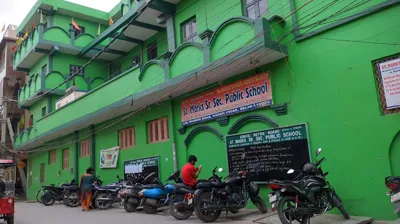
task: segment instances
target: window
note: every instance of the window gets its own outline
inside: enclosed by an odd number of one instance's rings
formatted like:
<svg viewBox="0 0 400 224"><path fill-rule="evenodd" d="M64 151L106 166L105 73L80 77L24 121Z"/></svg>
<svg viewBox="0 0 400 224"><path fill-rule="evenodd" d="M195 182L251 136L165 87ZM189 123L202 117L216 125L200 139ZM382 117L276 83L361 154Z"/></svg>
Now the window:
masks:
<svg viewBox="0 0 400 224"><path fill-rule="evenodd" d="M47 64L45 64L41 69L41 73L43 76L47 74L48 70L47 72Z"/></svg>
<svg viewBox="0 0 400 224"><path fill-rule="evenodd" d="M33 174L32 167L32 160L30 160L28 161L29 173L29 187L33 186L32 185L32 172Z"/></svg>
<svg viewBox="0 0 400 224"><path fill-rule="evenodd" d="M70 72L70 76L78 74L79 75L84 75L85 73L83 66L75 65L70 65L69 68Z"/></svg>
<svg viewBox="0 0 400 224"><path fill-rule="evenodd" d="M132 127L130 128L124 129L119 131L119 143L120 149L130 148L135 146L135 131L134 127Z"/></svg>
<svg viewBox="0 0 400 224"><path fill-rule="evenodd" d="M32 115L30 115L29 123L29 127L32 127L33 125L33 120L34 116Z"/></svg>
<svg viewBox="0 0 400 224"><path fill-rule="evenodd" d="M85 33L85 27L80 26L78 27L82 30L80 31L75 29L73 25L71 23L70 25L70 30L74 30L75 36L75 38L80 35L80 34Z"/></svg>
<svg viewBox="0 0 400 224"><path fill-rule="evenodd" d="M244 0L245 13L247 17L254 20L260 17L261 17L268 11L267 0Z"/></svg>
<svg viewBox="0 0 400 224"><path fill-rule="evenodd" d="M47 110L46 106L42 108L42 117L46 116L47 112Z"/></svg>
<svg viewBox="0 0 400 224"><path fill-rule="evenodd" d="M132 67L140 64L140 58L141 57L137 56L133 58L132 63Z"/></svg>
<svg viewBox="0 0 400 224"><path fill-rule="evenodd" d="M40 182L42 185L45 181L45 165L46 164L42 163L40 169Z"/></svg>
<svg viewBox="0 0 400 224"><path fill-rule="evenodd" d="M80 157L86 157L90 155L90 141L88 138L87 140L81 141L80 144Z"/></svg>
<svg viewBox="0 0 400 224"><path fill-rule="evenodd" d="M168 126L168 118L162 118L157 120L149 122L148 125L148 142L151 143L159 142L168 140L169 139Z"/></svg>
<svg viewBox="0 0 400 224"><path fill-rule="evenodd" d="M147 54L148 60L151 60L157 58L157 44L156 42L152 44L147 47Z"/></svg>
<svg viewBox="0 0 400 224"><path fill-rule="evenodd" d="M183 24L182 26L183 32L183 36L184 42L192 42L196 41L197 37L197 29L196 18L193 18Z"/></svg>
<svg viewBox="0 0 400 224"><path fill-rule="evenodd" d="M63 152L63 163L62 168L64 169L68 169L69 167L69 149L64 149Z"/></svg>
<svg viewBox="0 0 400 224"><path fill-rule="evenodd" d="M56 162L56 154L57 156L56 150L51 150L49 153L49 164L55 164Z"/></svg>

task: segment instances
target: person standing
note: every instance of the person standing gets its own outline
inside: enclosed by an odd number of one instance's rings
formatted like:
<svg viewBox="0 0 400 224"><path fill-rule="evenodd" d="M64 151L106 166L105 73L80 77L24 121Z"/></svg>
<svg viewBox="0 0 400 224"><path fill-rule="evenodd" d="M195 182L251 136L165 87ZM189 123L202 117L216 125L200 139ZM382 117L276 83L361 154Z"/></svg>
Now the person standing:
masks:
<svg viewBox="0 0 400 224"><path fill-rule="evenodd" d="M93 187L92 185L95 179L93 173L94 170L90 167L86 170L86 173L82 175L80 183L81 203L82 207L82 211L88 211L90 207Z"/></svg>
<svg viewBox="0 0 400 224"><path fill-rule="evenodd" d="M198 182L197 179L201 171L201 164L199 167L195 168L195 163L196 165L197 160L196 156L192 155L190 155L188 159L188 163L182 168L182 176L184 184L194 188Z"/></svg>

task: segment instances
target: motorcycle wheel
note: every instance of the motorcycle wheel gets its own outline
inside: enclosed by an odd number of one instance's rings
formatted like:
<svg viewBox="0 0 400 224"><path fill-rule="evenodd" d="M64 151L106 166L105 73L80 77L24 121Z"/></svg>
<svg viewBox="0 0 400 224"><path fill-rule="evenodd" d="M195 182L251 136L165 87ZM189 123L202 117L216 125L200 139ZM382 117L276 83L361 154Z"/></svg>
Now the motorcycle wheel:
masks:
<svg viewBox="0 0 400 224"><path fill-rule="evenodd" d="M109 195L106 193L99 193L95 200L96 209L97 208L101 210L105 210L108 209L112 206L112 202L108 200L108 201L103 200L105 199L109 199Z"/></svg>
<svg viewBox="0 0 400 224"><path fill-rule="evenodd" d="M280 199L277 207L278 215L279 218L282 224L291 224L289 216L290 215L288 211L294 207L295 207L295 198L293 197L285 196ZM310 217L306 216L302 216L304 217L292 217L292 221L298 220L297 221L301 224L308 224L309 222ZM285 204L289 205L288 206L288 208L284 209ZM289 203L293 203L293 205L291 204Z"/></svg>
<svg viewBox="0 0 400 224"><path fill-rule="evenodd" d="M195 207L195 211L196 215L201 221L206 222L212 222L216 221L219 217L221 213L222 212L217 210L213 211L201 211L201 208L205 205L203 204L209 203L209 201L211 197L211 193L209 192L204 192L199 195L198 202Z"/></svg>
<svg viewBox="0 0 400 224"><path fill-rule="evenodd" d="M80 205L80 199L77 192L72 192L67 195L66 202L64 203L67 203L69 207L76 207Z"/></svg>
<svg viewBox="0 0 400 224"><path fill-rule="evenodd" d="M338 208L338 209L341 213L345 219L350 219L350 217L346 210L345 210L343 205L340 206L336 208Z"/></svg>
<svg viewBox="0 0 400 224"><path fill-rule="evenodd" d="M14 217L10 217L8 218L7 219L7 224L14 224Z"/></svg>
<svg viewBox="0 0 400 224"><path fill-rule="evenodd" d="M191 217L194 211L194 209L188 209L178 208L175 206L179 203L177 202L175 203L171 203L170 206L170 214L175 218L178 220L185 220Z"/></svg>
<svg viewBox="0 0 400 224"><path fill-rule="evenodd" d="M268 212L268 209L263 198L258 195L259 196L257 196L253 198L251 198L251 199L253 203L258 209L260 212L264 214Z"/></svg>
<svg viewBox="0 0 400 224"><path fill-rule="evenodd" d="M156 207L145 204L144 204L143 208L146 213L149 214L154 214L156 213L158 208Z"/></svg>
<svg viewBox="0 0 400 224"><path fill-rule="evenodd" d="M137 204L129 202L127 200L125 201L124 202L124 209L128 212L132 212L136 211L137 207Z"/></svg>
<svg viewBox="0 0 400 224"><path fill-rule="evenodd" d="M50 206L54 204L56 200L54 200L56 199L49 194L50 193L46 193L42 195L41 198L42 204L44 204L46 206Z"/></svg>
<svg viewBox="0 0 400 224"><path fill-rule="evenodd" d="M36 197L37 202L42 203L41 199L44 193L45 193L43 188L41 189L37 192Z"/></svg>

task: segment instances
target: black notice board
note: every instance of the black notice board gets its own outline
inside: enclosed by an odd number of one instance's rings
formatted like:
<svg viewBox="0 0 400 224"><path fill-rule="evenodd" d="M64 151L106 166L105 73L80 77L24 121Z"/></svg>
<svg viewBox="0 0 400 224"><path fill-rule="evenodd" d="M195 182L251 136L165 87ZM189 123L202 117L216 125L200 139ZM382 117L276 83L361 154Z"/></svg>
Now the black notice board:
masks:
<svg viewBox="0 0 400 224"><path fill-rule="evenodd" d="M124 164L124 175L125 181L127 178L127 174L134 173L141 173L145 176L153 172L157 173L156 177L160 178L159 167L159 156L154 156L152 157L142 158L131 160L125 161Z"/></svg>
<svg viewBox="0 0 400 224"><path fill-rule="evenodd" d="M295 175L288 175L287 172L290 169L300 170L306 162L310 162L308 133L306 124L300 124L298 125L282 127L260 131L246 133L227 136L227 148L229 168L229 172L243 170L247 164L251 164L249 169L252 181L261 182L265 182L271 179L287 180L295 177ZM260 165L251 167L255 164Z"/></svg>

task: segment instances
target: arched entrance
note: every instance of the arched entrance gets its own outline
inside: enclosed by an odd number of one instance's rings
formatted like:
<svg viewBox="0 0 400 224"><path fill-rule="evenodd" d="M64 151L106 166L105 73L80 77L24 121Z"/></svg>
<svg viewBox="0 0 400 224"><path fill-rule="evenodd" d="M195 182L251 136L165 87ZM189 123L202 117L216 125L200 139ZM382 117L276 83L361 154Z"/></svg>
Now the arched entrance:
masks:
<svg viewBox="0 0 400 224"><path fill-rule="evenodd" d="M399 163L400 155L400 132L399 130L392 141L391 146L390 144L389 158L391 170L391 175L396 176L400 176L400 161Z"/></svg>
<svg viewBox="0 0 400 224"><path fill-rule="evenodd" d="M202 171L198 179L207 179L212 176L212 171L216 166L224 169L225 170L217 175L224 177L228 175L228 171L227 152L224 144L222 140L222 136L217 130L213 129L209 126L194 129L194 130L189 134L185 143L187 146L187 155L195 155L198 160L196 166L202 165ZM202 131L199 129L202 128Z"/></svg>

